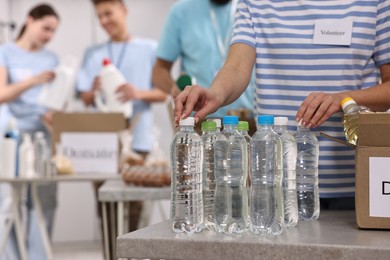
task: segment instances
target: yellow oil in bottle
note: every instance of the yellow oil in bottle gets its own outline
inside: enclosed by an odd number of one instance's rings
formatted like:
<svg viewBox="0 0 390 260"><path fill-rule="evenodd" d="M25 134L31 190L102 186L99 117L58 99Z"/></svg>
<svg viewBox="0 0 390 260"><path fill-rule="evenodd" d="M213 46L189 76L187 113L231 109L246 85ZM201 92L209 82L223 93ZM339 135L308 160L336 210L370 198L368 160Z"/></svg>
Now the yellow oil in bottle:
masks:
<svg viewBox="0 0 390 260"><path fill-rule="evenodd" d="M357 145L359 131L358 130L358 113L353 113L351 114L345 114L343 120L344 130L345 136L348 142L354 145Z"/></svg>

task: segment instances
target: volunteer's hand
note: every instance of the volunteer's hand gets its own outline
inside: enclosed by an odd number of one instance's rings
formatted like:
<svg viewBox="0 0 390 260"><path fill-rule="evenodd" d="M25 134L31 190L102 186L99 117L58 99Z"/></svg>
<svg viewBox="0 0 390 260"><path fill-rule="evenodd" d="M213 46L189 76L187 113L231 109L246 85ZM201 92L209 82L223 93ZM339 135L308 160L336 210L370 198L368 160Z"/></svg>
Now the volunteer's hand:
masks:
<svg viewBox="0 0 390 260"><path fill-rule="evenodd" d="M31 81L32 85L38 85L47 83L52 81L55 77L55 73L52 71L45 71L31 78Z"/></svg>
<svg viewBox="0 0 390 260"><path fill-rule="evenodd" d="M95 92L100 91L101 87L101 82L99 76L95 77L92 86L92 90L83 92L80 95L80 97L86 106L89 106L94 104L95 96Z"/></svg>
<svg viewBox="0 0 390 260"><path fill-rule="evenodd" d="M222 107L223 102L216 93L209 89L206 89L197 85L192 86L187 86L175 99L175 112L174 110L175 117L174 121L177 125L181 118L186 118L190 115L192 111L196 112L194 116L195 118L195 123L197 123L202 119L208 115L216 111L221 105Z"/></svg>
<svg viewBox="0 0 390 260"><path fill-rule="evenodd" d="M130 100L137 100L138 98L138 90L133 84L127 83L122 85L117 88L116 93L118 94L118 98L122 103L126 102Z"/></svg>
<svg viewBox="0 0 390 260"><path fill-rule="evenodd" d="M323 124L330 116L337 112L341 109L340 103L346 95L339 93L333 94L321 92L313 92L304 100L299 109L296 115L296 120L298 121L302 120L302 124L310 128L314 128L319 126Z"/></svg>
<svg viewBox="0 0 390 260"><path fill-rule="evenodd" d="M53 131L53 117L54 111L49 111L45 113L42 117L42 121L44 125L48 130L51 134Z"/></svg>

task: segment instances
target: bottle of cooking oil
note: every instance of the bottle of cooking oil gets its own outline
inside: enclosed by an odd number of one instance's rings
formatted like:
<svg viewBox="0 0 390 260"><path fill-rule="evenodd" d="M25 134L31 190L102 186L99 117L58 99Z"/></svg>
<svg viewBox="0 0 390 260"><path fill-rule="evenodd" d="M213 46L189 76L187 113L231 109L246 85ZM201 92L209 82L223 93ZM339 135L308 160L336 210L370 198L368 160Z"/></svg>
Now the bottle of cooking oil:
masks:
<svg viewBox="0 0 390 260"><path fill-rule="evenodd" d="M357 104L353 99L348 97L348 98L343 99L341 102L341 106L344 112L344 116L343 120L344 130L345 136L348 142L355 145L357 144L358 136L358 114L359 108Z"/></svg>
<svg viewBox="0 0 390 260"><path fill-rule="evenodd" d="M344 112L344 117L343 121L344 129L345 136L348 142L354 145L356 145L358 140L359 131L358 130L358 112L372 112L369 108L362 106L357 105L357 104L352 98L348 97L341 101L341 106Z"/></svg>

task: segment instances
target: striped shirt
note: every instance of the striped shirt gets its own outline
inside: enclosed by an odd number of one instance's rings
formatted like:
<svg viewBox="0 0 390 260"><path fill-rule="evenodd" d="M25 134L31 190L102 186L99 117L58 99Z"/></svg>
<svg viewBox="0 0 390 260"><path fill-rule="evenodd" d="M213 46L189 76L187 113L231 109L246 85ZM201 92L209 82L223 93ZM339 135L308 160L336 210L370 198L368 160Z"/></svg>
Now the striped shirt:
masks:
<svg viewBox="0 0 390 260"><path fill-rule="evenodd" d="M233 33L232 44L241 43L249 45L256 49L256 113L261 114L269 114L289 117L290 128L294 130L296 113L304 99L312 92L324 91L329 93L366 88L376 85L380 81L379 67L390 62L390 0L244 0L240 0L237 9L235 25ZM355 176L355 170L354 151L350 148L334 142L320 136L320 155L319 174L320 196L325 198L354 196ZM351 45L347 46L318 44L313 44L315 22L321 20L348 20L353 22ZM344 138L342 123L342 112L335 114L320 127L314 130L318 137L318 132L324 132L339 138Z"/></svg>

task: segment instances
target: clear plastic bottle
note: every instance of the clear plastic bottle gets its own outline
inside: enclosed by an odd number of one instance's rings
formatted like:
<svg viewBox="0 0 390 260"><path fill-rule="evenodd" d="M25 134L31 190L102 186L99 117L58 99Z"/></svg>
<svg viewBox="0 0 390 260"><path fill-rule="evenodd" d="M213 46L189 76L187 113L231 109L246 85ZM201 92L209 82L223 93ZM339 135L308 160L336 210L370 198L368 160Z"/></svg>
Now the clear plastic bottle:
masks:
<svg viewBox="0 0 390 260"><path fill-rule="evenodd" d="M242 233L246 231L248 227L248 210L247 171L247 151L245 138L237 131L238 117L235 116L223 117L224 128L225 134L230 137L223 136L215 143L215 172L217 184L215 198L215 210L216 218L215 227L217 232L232 233ZM226 130L230 131L228 134Z"/></svg>
<svg viewBox="0 0 390 260"><path fill-rule="evenodd" d="M288 117L275 117L274 125L274 129L277 134L281 137L283 154L283 183L284 205L284 219L286 227L295 227L298 222L298 206L297 201L296 178L297 147L296 140L292 134L287 130L288 121Z"/></svg>
<svg viewBox="0 0 390 260"><path fill-rule="evenodd" d="M298 211L300 220L317 220L319 216L320 212L318 177L319 147L319 143L317 137L309 129L298 124L297 130L294 136L297 143L297 163L296 167L297 185L297 189Z"/></svg>
<svg viewBox="0 0 390 260"><path fill-rule="evenodd" d="M171 145L171 164L173 173L172 177L171 210L171 223L173 231L177 233L184 232L188 234L201 231L203 223L203 207L202 184L203 147L201 137L194 131L194 117L189 117L180 121L180 129L176 134Z"/></svg>
<svg viewBox="0 0 390 260"><path fill-rule="evenodd" d="M44 134L43 132L36 132L34 138L34 165L35 175L41 177L45 177L46 175L46 166L47 162L50 158L50 150Z"/></svg>
<svg viewBox="0 0 390 260"><path fill-rule="evenodd" d="M203 184L203 196L204 218L204 227L210 230L214 230L215 214L215 205L214 201L216 184L215 177L215 144L218 137L221 133L217 130L217 126L216 122L212 122L208 121L202 123L202 130L203 152L203 168L202 172Z"/></svg>
<svg viewBox="0 0 390 260"><path fill-rule="evenodd" d="M27 133L24 133L22 137L22 142L19 148L19 166L20 176L23 177L27 178L31 178L35 176L34 164L35 160L34 147L32 140L31 135Z"/></svg>
<svg viewBox="0 0 390 260"><path fill-rule="evenodd" d="M6 133L5 131L4 139L2 140L0 153L2 157L2 160L0 166L0 174L4 177L8 178L12 178L18 176L19 172L18 167L18 152L19 132L17 128L17 123L15 118L11 118L8 123Z"/></svg>
<svg viewBox="0 0 390 260"><path fill-rule="evenodd" d="M258 125L257 132L252 136L251 149L251 174L250 211L250 231L255 234L267 234L278 235L282 233L284 225L283 192L282 189L283 163L282 147L281 140L277 133L272 129L274 121L274 116L263 115L258 117Z"/></svg>
<svg viewBox="0 0 390 260"><path fill-rule="evenodd" d="M344 114L343 124L344 126L344 130L345 136L348 142L354 145L357 145L358 137L359 133L358 128L358 112L371 112L371 110L366 107L357 105L357 104L353 99L348 97L348 98L343 99L341 102L341 106L343 110Z"/></svg>

